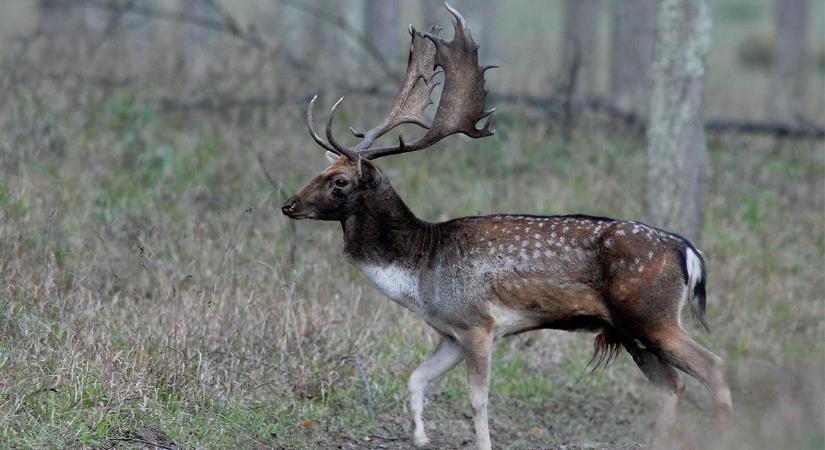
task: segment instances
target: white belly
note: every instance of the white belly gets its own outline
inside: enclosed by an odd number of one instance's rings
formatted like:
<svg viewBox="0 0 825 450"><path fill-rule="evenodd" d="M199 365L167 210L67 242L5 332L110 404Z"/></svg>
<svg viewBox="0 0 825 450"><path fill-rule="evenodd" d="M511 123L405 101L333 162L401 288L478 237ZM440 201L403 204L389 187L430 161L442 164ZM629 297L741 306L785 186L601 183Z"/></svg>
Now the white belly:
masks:
<svg viewBox="0 0 825 450"><path fill-rule="evenodd" d="M535 325L535 319L528 314L522 311L505 307L494 303L490 303L490 313L495 323L495 334L497 338L523 330Z"/></svg>

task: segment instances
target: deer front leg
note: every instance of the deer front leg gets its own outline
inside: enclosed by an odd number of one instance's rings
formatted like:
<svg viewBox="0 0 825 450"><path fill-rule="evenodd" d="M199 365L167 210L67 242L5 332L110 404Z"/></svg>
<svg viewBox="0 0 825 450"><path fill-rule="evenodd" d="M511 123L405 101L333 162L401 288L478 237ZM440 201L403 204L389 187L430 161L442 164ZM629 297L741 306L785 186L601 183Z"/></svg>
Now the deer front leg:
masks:
<svg viewBox="0 0 825 450"><path fill-rule="evenodd" d="M410 397L410 404L415 425L414 438L414 444L419 447L427 445L429 441L424 428L423 417L423 405L425 392L428 384L441 376L456 366L463 358L463 353L459 345L452 338L442 337L438 345L433 351L416 369L410 377L408 385Z"/></svg>
<svg viewBox="0 0 825 450"><path fill-rule="evenodd" d="M493 334L491 330L485 329L474 329L469 332L464 347L464 352L467 362L468 384L471 407L472 407L477 449L482 450L491 450L491 445L488 424L487 406L489 386L489 377L491 364L493 341Z"/></svg>

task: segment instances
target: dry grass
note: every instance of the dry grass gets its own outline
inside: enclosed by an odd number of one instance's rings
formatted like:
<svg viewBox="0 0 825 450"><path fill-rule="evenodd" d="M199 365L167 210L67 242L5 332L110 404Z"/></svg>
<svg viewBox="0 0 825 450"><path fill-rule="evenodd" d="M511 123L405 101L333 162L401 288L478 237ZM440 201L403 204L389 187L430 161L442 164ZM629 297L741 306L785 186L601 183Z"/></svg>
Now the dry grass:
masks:
<svg viewBox="0 0 825 450"><path fill-rule="evenodd" d="M23 448L102 447L150 442L189 447L291 448L384 446L406 448L410 429L405 408L405 379L433 343L434 336L421 321L382 298L341 258L339 226L328 223L290 223L276 210L282 194L267 182L255 155L259 151L284 192L292 192L322 168L324 159L304 133L301 105L201 113L163 113L152 99L206 85L238 93L307 90L310 82L274 64L256 65L260 55L231 52L234 66L209 76L178 71L171 57L154 62L152 71L118 88L75 79L26 76L45 66L51 72L73 70L91 61L67 53L45 59L45 41L24 52L14 45L0 62L0 402L0 445ZM819 143L726 138L711 140L712 175L703 249L710 263L710 334L695 333L703 343L726 357L738 410L738 429L724 448L820 448L824 442L823 337L825 330L825 230L823 226L825 158ZM497 137L475 143L456 138L433 151L388 160L382 165L413 210L429 220L506 210L549 214L579 212L642 219L641 200L644 163L641 143L593 119L582 126L568 154L551 125L524 124L522 117L532 114L513 106L500 109ZM591 350L589 337L540 331L501 343L493 375L492 426L496 444L513 448L553 447L574 441L584 448L631 446L644 440L655 402L644 381L626 357L606 372L580 377ZM428 411L434 434L444 448L463 448L471 436L461 370L434 387ZM707 399L697 384L690 384L680 432L688 444L705 432ZM97 55L92 67L117 79L130 74ZM372 100L348 104L353 118L377 113Z"/></svg>

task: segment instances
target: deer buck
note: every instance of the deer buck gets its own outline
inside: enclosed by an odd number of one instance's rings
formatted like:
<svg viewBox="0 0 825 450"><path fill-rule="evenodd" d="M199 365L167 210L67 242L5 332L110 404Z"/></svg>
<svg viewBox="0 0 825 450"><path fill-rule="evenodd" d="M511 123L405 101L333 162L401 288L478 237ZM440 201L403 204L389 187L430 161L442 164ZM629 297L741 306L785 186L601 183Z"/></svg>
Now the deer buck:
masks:
<svg viewBox="0 0 825 450"><path fill-rule="evenodd" d="M594 363L607 363L624 347L662 397L651 440L653 447L662 446L675 419L677 402L684 388L676 368L696 378L710 390L720 425L731 419L732 407L722 359L693 341L680 325L680 309L689 301L693 315L704 327L706 270L702 254L686 238L637 222L579 215L547 216L502 214L432 223L417 218L407 207L374 160L381 157L422 150L451 135L461 133L473 138L491 136L493 109L485 110L484 72L492 66L478 66L478 48L462 15L446 4L454 19L454 37L450 42L438 36L437 27L422 33L410 26L411 46L403 86L383 122L364 133L352 132L361 141L351 148L340 144L332 132L333 116L343 98L332 107L324 138L313 128L314 97L307 110L308 130L316 143L327 150L331 165L281 206L289 218L337 221L342 224L345 256L384 294L402 306L420 315L440 336L439 344L411 375L408 386L414 423L414 442L418 447L428 444L422 417L426 385L465 360L477 448L490 449L487 407L491 359L495 340L527 331L546 328L596 332ZM372 148L376 140L402 123L414 123L427 130L418 140ZM444 88L432 122L423 116L439 73L443 73Z"/></svg>

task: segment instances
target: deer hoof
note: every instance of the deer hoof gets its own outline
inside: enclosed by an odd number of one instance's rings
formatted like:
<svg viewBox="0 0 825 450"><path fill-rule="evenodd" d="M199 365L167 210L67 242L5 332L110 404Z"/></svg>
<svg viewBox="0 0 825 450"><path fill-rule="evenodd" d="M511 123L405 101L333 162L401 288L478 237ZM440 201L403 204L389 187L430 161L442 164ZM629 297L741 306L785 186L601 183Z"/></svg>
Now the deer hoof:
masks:
<svg viewBox="0 0 825 450"><path fill-rule="evenodd" d="M424 448L429 445L429 439L426 435L422 434L416 434L413 439L414 445L418 448Z"/></svg>

